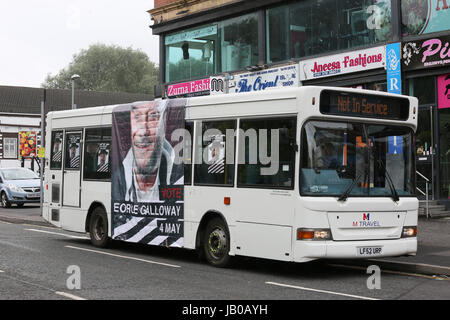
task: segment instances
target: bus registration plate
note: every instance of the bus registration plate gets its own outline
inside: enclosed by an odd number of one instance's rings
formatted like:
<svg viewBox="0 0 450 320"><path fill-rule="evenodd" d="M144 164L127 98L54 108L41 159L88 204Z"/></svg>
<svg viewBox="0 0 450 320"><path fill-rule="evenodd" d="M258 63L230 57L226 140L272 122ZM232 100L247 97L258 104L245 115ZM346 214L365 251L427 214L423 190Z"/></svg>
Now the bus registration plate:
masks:
<svg viewBox="0 0 450 320"><path fill-rule="evenodd" d="M380 246L378 247L357 247L357 256L374 256L381 255L382 253L382 247Z"/></svg>

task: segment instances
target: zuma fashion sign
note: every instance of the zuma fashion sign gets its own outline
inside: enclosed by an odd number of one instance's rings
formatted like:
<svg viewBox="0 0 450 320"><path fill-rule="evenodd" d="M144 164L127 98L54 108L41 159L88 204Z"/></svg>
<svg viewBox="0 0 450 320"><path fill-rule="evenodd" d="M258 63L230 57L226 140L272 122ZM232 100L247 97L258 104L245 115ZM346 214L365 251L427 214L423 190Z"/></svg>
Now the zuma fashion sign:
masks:
<svg viewBox="0 0 450 320"><path fill-rule="evenodd" d="M184 115L186 103L186 99L178 99L150 102L141 102L119 106L114 109L112 121L113 130L112 137L112 147L115 151L112 155L112 197L111 201L112 223L112 238L130 242L173 247L183 247L184 226L184 173L183 164L177 164L174 147L179 141L171 142L172 133L176 130L184 128Z"/></svg>

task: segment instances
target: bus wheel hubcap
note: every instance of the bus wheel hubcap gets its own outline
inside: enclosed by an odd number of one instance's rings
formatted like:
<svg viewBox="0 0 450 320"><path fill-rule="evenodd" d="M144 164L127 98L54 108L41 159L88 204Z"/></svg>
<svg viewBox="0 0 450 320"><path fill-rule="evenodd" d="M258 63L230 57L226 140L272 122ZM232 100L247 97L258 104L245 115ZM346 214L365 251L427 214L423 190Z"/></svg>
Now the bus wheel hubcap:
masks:
<svg viewBox="0 0 450 320"><path fill-rule="evenodd" d="M104 236L105 232L104 231L104 227L103 220L101 217L97 217L96 223L95 224L94 233L96 240L102 240Z"/></svg>
<svg viewBox="0 0 450 320"><path fill-rule="evenodd" d="M211 254L214 258L219 259L224 255L226 248L226 236L225 232L221 229L218 228L211 232L209 238L208 242L209 246L209 250Z"/></svg>

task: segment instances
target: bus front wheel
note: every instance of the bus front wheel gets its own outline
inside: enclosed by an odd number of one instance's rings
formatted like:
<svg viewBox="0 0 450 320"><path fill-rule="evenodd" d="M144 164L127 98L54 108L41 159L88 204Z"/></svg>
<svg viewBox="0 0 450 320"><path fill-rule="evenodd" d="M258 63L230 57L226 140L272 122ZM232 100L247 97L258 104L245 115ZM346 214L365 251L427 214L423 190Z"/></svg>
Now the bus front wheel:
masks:
<svg viewBox="0 0 450 320"><path fill-rule="evenodd" d="M105 248L109 245L108 230L108 222L105 210L100 207L96 207L93 212L90 221L90 227L89 229L91 241L92 244L97 247Z"/></svg>
<svg viewBox="0 0 450 320"><path fill-rule="evenodd" d="M213 218L207 225L204 235L203 244L203 248L206 260L212 265L218 267L225 267L229 265L231 258L229 254L230 248L230 238L228 229L225 223L222 219L218 218Z"/></svg>

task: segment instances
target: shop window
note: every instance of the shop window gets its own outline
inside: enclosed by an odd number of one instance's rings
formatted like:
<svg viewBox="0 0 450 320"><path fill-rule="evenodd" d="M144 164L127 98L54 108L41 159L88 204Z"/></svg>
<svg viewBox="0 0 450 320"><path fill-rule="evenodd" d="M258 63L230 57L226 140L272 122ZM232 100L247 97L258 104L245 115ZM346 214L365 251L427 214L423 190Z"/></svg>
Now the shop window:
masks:
<svg viewBox="0 0 450 320"><path fill-rule="evenodd" d="M401 0L402 20L402 31L404 36L425 34L447 30L450 28L450 1L446 0L433 1L415 0Z"/></svg>
<svg viewBox="0 0 450 320"><path fill-rule="evenodd" d="M436 100L435 94L436 92L436 85L434 76L430 76L428 77L415 78L409 80L409 95L417 97L419 101L419 105L434 104Z"/></svg>
<svg viewBox="0 0 450 320"><path fill-rule="evenodd" d="M439 109L439 125L440 157L440 192L441 198L450 199L450 138L450 108L444 109Z"/></svg>
<svg viewBox="0 0 450 320"><path fill-rule="evenodd" d="M17 152L18 147L17 146L17 137L4 137L3 142L3 158L6 159L17 159L18 157Z"/></svg>
<svg viewBox="0 0 450 320"><path fill-rule="evenodd" d="M297 1L293 3L267 10L267 53L269 62L274 62L320 54L335 51L366 46L388 40L391 35L391 0L326 0L320 1L308 0L306 1Z"/></svg>
<svg viewBox="0 0 450 320"><path fill-rule="evenodd" d="M215 73L223 72L241 69L258 63L258 24L257 13L234 18L169 35L165 36L166 64L166 82L170 82L205 77Z"/></svg>
<svg viewBox="0 0 450 320"><path fill-rule="evenodd" d="M387 82L371 82L373 83L368 83L364 85L364 87L365 89L378 91L387 92Z"/></svg>

